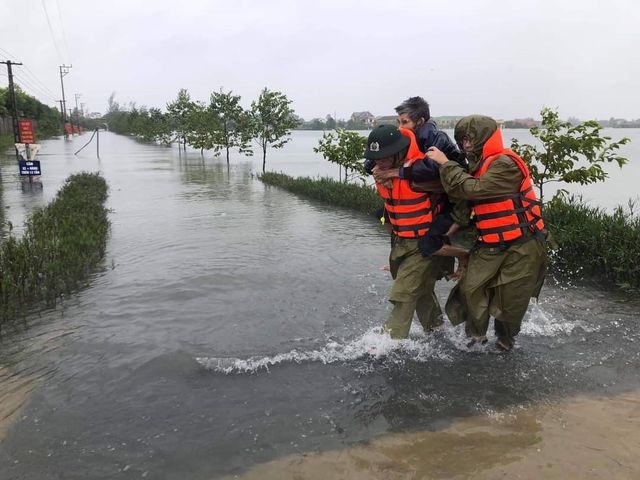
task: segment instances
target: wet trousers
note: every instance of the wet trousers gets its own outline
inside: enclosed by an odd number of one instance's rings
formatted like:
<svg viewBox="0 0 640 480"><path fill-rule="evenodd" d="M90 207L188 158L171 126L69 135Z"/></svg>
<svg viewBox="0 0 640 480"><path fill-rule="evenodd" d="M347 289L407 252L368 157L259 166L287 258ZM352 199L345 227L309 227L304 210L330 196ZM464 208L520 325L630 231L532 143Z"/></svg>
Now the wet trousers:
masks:
<svg viewBox="0 0 640 480"><path fill-rule="evenodd" d="M392 236L392 248L389 259L390 269L394 282L389 295L389 300L393 305L392 311L384 325L384 329L389 332L391 338L398 339L407 338L415 312L423 328L428 331L442 324L442 311L434 291L435 282L445 274L451 272L453 268L453 259L442 257L423 257L419 251L417 239L409 239Z"/></svg>
<svg viewBox="0 0 640 480"><path fill-rule="evenodd" d="M513 338L518 334L531 297L538 297L546 272L547 265L546 246L543 239L532 238L526 242L512 246L505 250L494 247L481 247L471 253L468 268L463 278L450 293L445 309L449 318L455 325L466 320L465 329L468 335L483 336L487 332L490 316L495 318L496 335L513 343Z"/></svg>

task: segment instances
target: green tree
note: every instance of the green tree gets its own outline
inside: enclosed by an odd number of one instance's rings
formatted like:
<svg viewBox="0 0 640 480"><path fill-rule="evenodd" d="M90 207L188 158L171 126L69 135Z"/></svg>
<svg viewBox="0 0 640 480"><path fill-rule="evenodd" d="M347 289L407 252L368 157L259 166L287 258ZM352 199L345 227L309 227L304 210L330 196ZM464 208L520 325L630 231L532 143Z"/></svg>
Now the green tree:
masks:
<svg viewBox="0 0 640 480"><path fill-rule="evenodd" d="M616 162L621 168L629 160L617 154L619 147L629 142L629 138L624 138L614 143L609 136L601 136L602 127L595 121L588 121L575 125L559 120L557 111L549 108L543 108L541 111L542 125L530 128L531 134L541 142L542 147L519 143L516 139L512 139L511 148L520 154L528 164L534 184L538 187L541 201L543 200L543 188L548 183L555 182L578 183L582 185L604 181L608 176L602 167L606 163Z"/></svg>
<svg viewBox="0 0 640 480"><path fill-rule="evenodd" d="M310 125L310 129L313 130L324 130L325 128L325 124L322 120L318 118L315 118L311 120Z"/></svg>
<svg viewBox="0 0 640 480"><path fill-rule="evenodd" d="M185 150L186 150L187 138L189 123L188 118L191 112L195 107L195 103L191 101L189 93L186 89L180 89L178 93L177 97L174 101L167 104L167 112L174 129L179 144L182 143Z"/></svg>
<svg viewBox="0 0 640 480"><path fill-rule="evenodd" d="M37 139L43 139L60 133L60 115L58 110L42 103L37 99L27 94L18 86L15 87L16 97L16 104L17 112L19 117L34 120L35 135ZM0 117L10 118L12 113L12 103L8 89L0 88Z"/></svg>
<svg viewBox="0 0 640 480"><path fill-rule="evenodd" d="M241 153L253 154L251 147L251 119L250 114L243 109L239 104L241 97L238 95L233 95L231 91L225 93L222 89L218 92L211 93L209 109L216 118L215 124L217 128L213 130L213 141L219 148L225 150L227 163L229 164L229 152L231 148L238 148Z"/></svg>
<svg viewBox="0 0 640 480"><path fill-rule="evenodd" d="M134 106L129 113L129 120L130 132L144 141L151 142L155 142L167 146L171 144L173 129L168 117L160 109L156 108L146 109L146 107L141 107L139 110Z"/></svg>
<svg viewBox="0 0 640 480"><path fill-rule="evenodd" d="M109 130L122 135L136 134L134 131L132 123L136 116L132 117L131 112L128 112L120 107L120 104L115 99L115 92L112 92L108 100L108 112L103 116L102 121L108 125Z"/></svg>
<svg viewBox="0 0 640 480"><path fill-rule="evenodd" d="M162 112L159 108L151 108L149 111L149 128L153 141L160 143L162 145L167 146L171 145L173 128L167 115Z"/></svg>
<svg viewBox="0 0 640 480"><path fill-rule="evenodd" d="M331 115L327 115L325 125L328 130L332 130L336 128L336 121Z"/></svg>
<svg viewBox="0 0 640 480"><path fill-rule="evenodd" d="M291 130L298 125L294 112L290 107L291 101L283 93L276 91L271 91L264 87L257 101L253 101L251 105L251 135L263 152L263 174L266 169L266 155L268 147L275 148L282 148L290 139L288 136Z"/></svg>
<svg viewBox="0 0 640 480"><path fill-rule="evenodd" d="M118 102L115 99L116 92L114 90L109 97L108 100L108 107L107 114L116 112L120 111L120 107Z"/></svg>
<svg viewBox="0 0 640 480"><path fill-rule="evenodd" d="M324 158L329 161L337 164L344 168L344 181L346 184L351 177L362 178L365 174L364 166L362 161L366 147L367 139L358 133L342 129L338 129L334 132L325 133L318 143L318 147L314 147L314 152L321 153Z"/></svg>
<svg viewBox="0 0 640 480"><path fill-rule="evenodd" d="M202 156L204 150L214 150L214 155L218 153L219 149L215 139L216 131L220 130L219 120L211 108L203 103L199 102L194 104L187 118L187 133L186 138L187 142L195 148L199 148Z"/></svg>

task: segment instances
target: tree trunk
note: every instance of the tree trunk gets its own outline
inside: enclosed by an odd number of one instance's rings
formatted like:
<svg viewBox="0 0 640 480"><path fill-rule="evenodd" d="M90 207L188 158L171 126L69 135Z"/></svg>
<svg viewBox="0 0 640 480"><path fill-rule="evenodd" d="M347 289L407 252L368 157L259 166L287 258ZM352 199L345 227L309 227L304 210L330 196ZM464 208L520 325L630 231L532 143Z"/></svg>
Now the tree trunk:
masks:
<svg viewBox="0 0 640 480"><path fill-rule="evenodd" d="M263 149L263 174L265 173L266 169L266 145Z"/></svg>
<svg viewBox="0 0 640 480"><path fill-rule="evenodd" d="M227 164L229 164L229 149L230 151L228 144L226 147L226 156Z"/></svg>

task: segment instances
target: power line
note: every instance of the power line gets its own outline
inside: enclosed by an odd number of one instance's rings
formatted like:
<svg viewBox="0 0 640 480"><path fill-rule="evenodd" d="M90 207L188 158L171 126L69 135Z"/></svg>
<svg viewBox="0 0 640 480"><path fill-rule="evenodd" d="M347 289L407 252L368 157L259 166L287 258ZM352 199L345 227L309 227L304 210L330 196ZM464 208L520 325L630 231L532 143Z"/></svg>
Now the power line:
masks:
<svg viewBox="0 0 640 480"><path fill-rule="evenodd" d="M71 58L70 51L67 41L67 38L60 6L59 1L60 0L56 0L56 5L60 22L62 33L63 40L68 58Z"/></svg>
<svg viewBox="0 0 640 480"><path fill-rule="evenodd" d="M41 81L39 79L29 68L28 66L24 65L25 72L24 73L37 84L41 86L42 87L44 91L48 92L51 96L55 98L56 94L50 89Z"/></svg>
<svg viewBox="0 0 640 480"><path fill-rule="evenodd" d="M43 97L50 102L56 102L55 97L47 93L21 76L14 75L14 77L20 85L24 90L29 91L37 97Z"/></svg>
<svg viewBox="0 0 640 480"><path fill-rule="evenodd" d="M4 54L8 57L13 60L15 60L16 57L13 55L9 53L9 52L2 48L0 48L0 52L4 52Z"/></svg>
<svg viewBox="0 0 640 480"><path fill-rule="evenodd" d="M23 72L36 83L42 86L44 90L49 92L55 99L56 95L53 91L48 88L46 84L39 79L28 66L24 65L23 64L23 68L27 71ZM0 48L0 52L4 52L5 55L10 59L15 60L17 57L6 50L7 49Z"/></svg>
<svg viewBox="0 0 640 480"><path fill-rule="evenodd" d="M56 40L55 36L50 20L47 9L45 4L45 0L41 0L41 3L45 13L45 15L49 29L54 45L59 57L59 60L62 61L62 56Z"/></svg>

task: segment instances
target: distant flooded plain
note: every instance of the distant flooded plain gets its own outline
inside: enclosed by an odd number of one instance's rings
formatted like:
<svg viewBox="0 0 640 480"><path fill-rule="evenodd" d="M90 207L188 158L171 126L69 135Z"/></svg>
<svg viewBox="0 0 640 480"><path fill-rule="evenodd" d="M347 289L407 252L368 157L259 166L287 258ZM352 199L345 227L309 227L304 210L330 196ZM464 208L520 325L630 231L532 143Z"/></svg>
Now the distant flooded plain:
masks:
<svg viewBox="0 0 640 480"><path fill-rule="evenodd" d="M494 478L506 475L527 478L636 478L640 440L638 435L640 343L638 300L601 289L548 281L539 304L530 308L514 353L497 355L491 345L467 350L462 329L449 327L428 337L416 328L408 340L391 342L377 332L388 313L389 274L381 269L388 257L388 237L374 218L317 203L262 184L256 177L261 162L236 155L230 165L209 155L142 144L129 138L102 132L100 160L92 147L73 155L90 137L43 141L41 186L20 183L14 157L3 156L1 212L19 234L26 214L51 200L68 174L82 170L102 172L109 185L112 228L104 263L82 290L67 298L58 307L26 318L27 327L4 333L0 353L0 479L189 478L443 478ZM268 152L267 169L295 175L338 175L338 168L312 152L320 132L296 132L285 150ZM633 182L640 172L640 130L607 130L612 137L631 136L630 165L620 172L611 167L611 182L578 189L592 204L611 208L636 195ZM452 284L438 282L437 294L443 303ZM505 136L530 141L528 131L506 131Z"/></svg>

